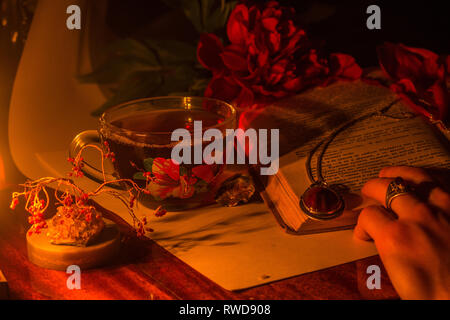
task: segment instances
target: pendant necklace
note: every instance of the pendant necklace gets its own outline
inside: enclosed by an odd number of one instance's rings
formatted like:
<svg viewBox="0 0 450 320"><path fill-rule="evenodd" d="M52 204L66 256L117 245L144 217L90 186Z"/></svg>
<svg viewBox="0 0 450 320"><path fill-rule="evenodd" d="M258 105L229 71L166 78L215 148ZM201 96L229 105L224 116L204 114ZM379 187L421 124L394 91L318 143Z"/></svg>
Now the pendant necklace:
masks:
<svg viewBox="0 0 450 320"><path fill-rule="evenodd" d="M322 174L322 160L326 150L339 133L359 122L375 116L386 117L398 120L412 118L416 115L404 111L403 118L384 114L400 100L396 100L387 106L381 109L354 119L344 124L334 131L325 139L321 141L314 146L309 153L306 163L306 170L309 178L312 183L300 198L300 206L304 213L309 217L316 220L330 220L340 216L343 212L345 207L345 203L342 196L327 183ZM322 149L318 155L316 167L317 179L313 176L311 165L312 158L322 145Z"/></svg>

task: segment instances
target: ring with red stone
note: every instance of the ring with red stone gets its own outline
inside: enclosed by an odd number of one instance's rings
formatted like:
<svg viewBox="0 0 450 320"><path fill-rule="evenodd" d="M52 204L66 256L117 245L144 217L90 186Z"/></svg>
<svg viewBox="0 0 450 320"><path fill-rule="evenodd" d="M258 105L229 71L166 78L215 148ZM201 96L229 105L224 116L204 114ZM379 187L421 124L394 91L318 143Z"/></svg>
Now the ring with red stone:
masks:
<svg viewBox="0 0 450 320"><path fill-rule="evenodd" d="M309 217L316 220L330 220L339 216L343 213L345 205L344 201L341 196L324 182L316 182L309 187L302 195L300 201L300 206L304 213Z"/></svg>

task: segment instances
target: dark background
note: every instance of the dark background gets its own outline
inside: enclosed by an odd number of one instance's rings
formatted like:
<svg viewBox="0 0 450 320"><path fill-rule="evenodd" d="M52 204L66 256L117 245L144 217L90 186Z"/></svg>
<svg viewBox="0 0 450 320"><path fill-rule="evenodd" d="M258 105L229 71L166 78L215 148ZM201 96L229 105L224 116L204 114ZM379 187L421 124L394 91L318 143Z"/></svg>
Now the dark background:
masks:
<svg viewBox="0 0 450 320"><path fill-rule="evenodd" d="M378 65L377 64L375 47L385 41L401 42L407 45L426 48L441 54L450 54L450 43L449 38L450 22L448 6L445 1L406 1L402 0L380 1L363 1L342 0L338 1L324 0L279 0L281 4L294 7L299 15L299 19L311 37L322 42L324 49L328 52L341 52L353 55L363 67ZM110 0L109 15L109 24L117 33L123 36L143 32L146 24L162 15L168 9L163 3L157 0ZM377 4L381 10L381 30L369 30L366 26L366 21L369 16L366 12L368 5ZM189 30L176 30L184 37L189 37ZM252 3L265 1L246 1ZM176 29L176 20L172 26Z"/></svg>
<svg viewBox="0 0 450 320"><path fill-rule="evenodd" d="M445 1L406 1L400 0L382 1L280 0L281 4L295 7L300 20L310 35L322 42L324 49L329 52L341 52L353 55L362 67L377 66L375 47L385 41L400 42L410 46L427 48L441 54L450 54L449 32L450 28L449 11ZM20 20L5 27L0 27L0 156L5 163L7 178L16 172L9 153L8 138L8 107L14 79L34 6L34 0L0 0L2 17L6 14L11 21L11 13L24 11L30 17L23 24ZM159 18L170 9L159 0L109 0L108 23L118 36L126 36L146 33L146 25ZM161 31L170 31L181 39L189 41L198 41L198 37L192 36L196 31L178 27L181 22L172 18L168 23L162 24ZM367 30L366 25L366 9L371 3L381 7L381 30ZM21 31L17 43L11 43L11 26L18 26ZM5 10L5 3L14 4L11 10Z"/></svg>

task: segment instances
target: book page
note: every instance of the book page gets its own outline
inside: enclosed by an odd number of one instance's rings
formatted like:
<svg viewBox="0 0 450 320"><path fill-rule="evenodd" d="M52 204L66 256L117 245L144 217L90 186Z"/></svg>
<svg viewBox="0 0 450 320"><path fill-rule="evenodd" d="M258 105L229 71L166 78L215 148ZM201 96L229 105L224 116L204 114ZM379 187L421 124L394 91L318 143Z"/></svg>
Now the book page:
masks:
<svg viewBox="0 0 450 320"><path fill-rule="evenodd" d="M387 166L402 165L425 167L450 168L450 159L448 151L442 142L436 137L428 124L420 118L396 120L395 119L369 119L344 132L335 139L327 150L322 161L324 178L331 183L343 184L356 194L368 179L378 176L380 169ZM317 155L312 161L313 171L315 173ZM305 152L298 150L296 155L302 157Z"/></svg>
<svg viewBox="0 0 450 320"><path fill-rule="evenodd" d="M329 135L342 125L352 120L381 109L395 102L386 114L360 121L340 132L327 149L322 160L322 173L326 181L331 184L339 184L352 193L359 193L360 188L368 179L377 177L382 167L396 165L408 165L426 167L450 168L450 155L445 145L446 141L441 141L427 122L419 117L413 117L408 107L393 93L389 89L357 81L336 83L324 88L317 88L267 107L261 114L251 116L252 127L267 128L280 128L280 171L277 175L281 183L289 186L289 195L295 203L311 183L306 173L305 160L310 152L319 141L326 142ZM314 155L311 165L315 176L316 159L321 148ZM350 209L357 207L360 199L352 205L346 205Z"/></svg>
<svg viewBox="0 0 450 320"><path fill-rule="evenodd" d="M352 193L358 193L365 182L370 179L378 176L379 172L383 167L397 165L405 165L427 167L450 168L450 156L444 142L439 139L431 126L419 117L412 118L394 119L390 116L401 117L407 117L408 108L399 100L383 117L374 117L358 122L344 130L334 139L327 149L322 160L322 175L329 184L339 184ZM280 170L287 183L291 186L293 193L299 197L306 189L310 183L309 179L300 180L295 177L304 176L305 166L295 165L288 165L293 161L297 163L303 163L311 150L320 141L327 141L329 135L340 125L345 122L339 115L353 113L355 118L386 106L397 99L391 92L382 92L384 88L373 87L373 92L364 99L356 100L347 104L335 104L336 111L329 111L330 114L319 117L308 118L310 114L303 114L303 121L323 127L323 133L293 151L294 157L290 154L280 159ZM333 100L343 99L348 95L350 101L353 94L351 88L345 88L340 96ZM314 155L311 162L314 176L318 177L315 170L317 157L321 150L320 148ZM354 89L361 85L372 89L370 85L354 84ZM335 119L335 126L330 119ZM326 97L322 94L321 99Z"/></svg>

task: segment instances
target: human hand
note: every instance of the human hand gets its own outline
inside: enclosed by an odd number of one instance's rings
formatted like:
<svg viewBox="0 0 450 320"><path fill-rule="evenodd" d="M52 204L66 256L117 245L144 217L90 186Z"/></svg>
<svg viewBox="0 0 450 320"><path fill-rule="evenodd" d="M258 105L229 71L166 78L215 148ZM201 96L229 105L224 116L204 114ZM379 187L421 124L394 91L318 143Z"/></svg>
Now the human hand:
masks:
<svg viewBox="0 0 450 320"><path fill-rule="evenodd" d="M365 207L361 212L354 233L355 237L364 240L373 240L392 283L400 297L404 299L450 299L450 194L436 184L435 180L425 170L411 167L388 167L381 170L378 178L368 181L362 189L362 194L376 200L382 205ZM413 193L403 194L393 199L391 203L392 212L385 208L385 198L388 185L397 177L401 177L409 185L415 188Z"/></svg>

